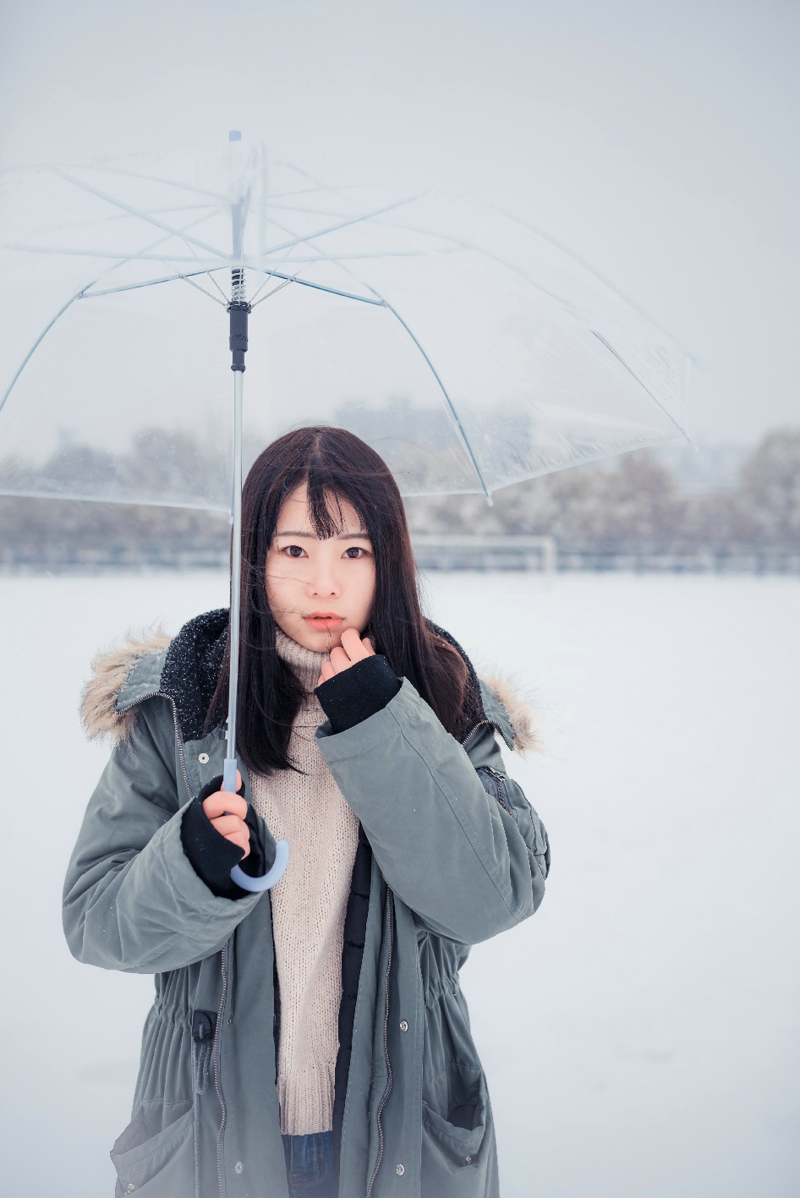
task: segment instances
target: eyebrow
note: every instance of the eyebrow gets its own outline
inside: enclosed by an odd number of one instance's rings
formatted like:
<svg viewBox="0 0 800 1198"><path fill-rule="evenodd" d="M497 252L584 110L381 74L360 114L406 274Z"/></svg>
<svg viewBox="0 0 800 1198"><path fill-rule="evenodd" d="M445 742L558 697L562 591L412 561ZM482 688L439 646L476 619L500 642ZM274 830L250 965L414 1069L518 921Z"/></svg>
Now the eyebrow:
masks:
<svg viewBox="0 0 800 1198"><path fill-rule="evenodd" d="M290 536L307 539L321 539L314 533L305 532L297 530L281 530L274 533L275 537L281 537ZM365 530L353 533L347 533L337 534L333 539L341 540L364 539L369 539L369 535Z"/></svg>

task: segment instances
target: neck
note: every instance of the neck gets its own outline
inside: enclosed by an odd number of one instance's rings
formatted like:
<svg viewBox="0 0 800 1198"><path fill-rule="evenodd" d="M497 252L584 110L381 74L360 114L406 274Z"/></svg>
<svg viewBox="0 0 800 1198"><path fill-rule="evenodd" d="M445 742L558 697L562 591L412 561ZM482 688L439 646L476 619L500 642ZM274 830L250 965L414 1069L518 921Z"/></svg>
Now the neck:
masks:
<svg viewBox="0 0 800 1198"><path fill-rule="evenodd" d="M280 628L276 628L276 648L279 656L290 666L307 693L312 692L317 686L322 665L329 660L330 653L326 652L320 653L307 648L286 635Z"/></svg>

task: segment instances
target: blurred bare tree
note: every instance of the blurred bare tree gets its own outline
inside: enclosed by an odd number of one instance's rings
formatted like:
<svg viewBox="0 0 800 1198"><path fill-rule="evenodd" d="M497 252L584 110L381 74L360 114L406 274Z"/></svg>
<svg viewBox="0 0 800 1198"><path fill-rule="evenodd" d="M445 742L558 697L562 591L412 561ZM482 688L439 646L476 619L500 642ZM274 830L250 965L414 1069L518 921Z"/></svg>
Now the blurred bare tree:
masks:
<svg viewBox="0 0 800 1198"><path fill-rule="evenodd" d="M544 476L498 491L490 509L481 496L438 496L409 498L407 506L412 533L471 536L553 534L562 550L574 553L646 553L650 554L800 552L800 429L786 428L769 433L744 464L738 488L691 495L683 494L671 473L646 450L624 455L614 463L580 467ZM9 567L56 568L101 565L222 565L228 559L229 527L225 515L185 509L0 496L0 562ZM128 467L134 477L160 480L165 468L163 453L144 432L134 444ZM195 447L182 443L171 447L172 470L201 458ZM93 453L84 447L71 445L66 452L73 456ZM12 464L18 476L20 463Z"/></svg>
<svg viewBox="0 0 800 1198"><path fill-rule="evenodd" d="M767 549L793 553L800 549L800 430L784 429L769 433L744 464L739 488L694 495L683 494L669 470L655 460L648 450L625 454L613 465L584 466L531 480L498 492L490 509L480 496L415 497L406 503L413 532L421 533L554 535L563 549L575 552L689 553L698 551L740 553Z"/></svg>

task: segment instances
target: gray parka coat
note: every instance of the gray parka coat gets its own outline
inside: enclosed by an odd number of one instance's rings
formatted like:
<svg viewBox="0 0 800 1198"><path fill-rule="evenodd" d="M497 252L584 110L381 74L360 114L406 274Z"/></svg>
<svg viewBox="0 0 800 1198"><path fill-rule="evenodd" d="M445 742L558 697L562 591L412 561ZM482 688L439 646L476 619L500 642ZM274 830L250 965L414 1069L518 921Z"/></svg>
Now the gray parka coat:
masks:
<svg viewBox="0 0 800 1198"><path fill-rule="evenodd" d="M189 624L176 639L129 644L97 661L83 710L89 733L109 732L117 744L89 804L64 884L64 926L74 957L103 968L155 975L156 998L145 1025L132 1120L111 1151L119 1178L116 1193L159 1198L288 1198L275 1083L273 949L269 894L233 900L212 895L183 852L180 829L183 812L205 783L221 772L225 746L218 731L203 737L198 712L207 705L219 658ZM550 858L545 830L516 783L505 774L495 731L513 748L515 730L495 691L478 681L469 667L477 698L475 726L460 745L406 679L386 708L338 736L326 722L317 732L320 747L342 792L363 826L372 850L371 881L339 1153L339 1198L499 1198L496 1147L486 1082L469 1030L468 1012L459 987L459 972L472 946L531 916L542 899ZM267 853L275 843L262 820L258 824Z"/></svg>

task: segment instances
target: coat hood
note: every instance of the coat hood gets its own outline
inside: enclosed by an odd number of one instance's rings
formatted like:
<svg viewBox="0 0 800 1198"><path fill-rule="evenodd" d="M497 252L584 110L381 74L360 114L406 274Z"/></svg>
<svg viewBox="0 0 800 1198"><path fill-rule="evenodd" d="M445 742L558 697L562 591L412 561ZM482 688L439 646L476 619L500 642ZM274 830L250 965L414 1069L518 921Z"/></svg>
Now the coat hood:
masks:
<svg viewBox="0 0 800 1198"><path fill-rule="evenodd" d="M81 724L88 739L109 739L114 745L128 740L135 722L137 705L147 698L161 695L172 701L184 740L201 739L207 711L217 684L227 641L228 609L218 609L193 618L172 638L156 627L137 635L129 633L121 644L99 653L92 663L92 676L83 689L81 704ZM510 680L495 674L480 680L465 651L446 631L431 623L432 629L461 654L469 674L468 712L473 724L488 723L497 727L509 747L524 752L538 747L532 709L520 698Z"/></svg>

